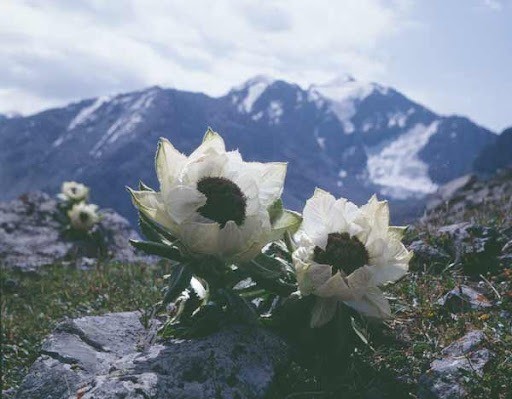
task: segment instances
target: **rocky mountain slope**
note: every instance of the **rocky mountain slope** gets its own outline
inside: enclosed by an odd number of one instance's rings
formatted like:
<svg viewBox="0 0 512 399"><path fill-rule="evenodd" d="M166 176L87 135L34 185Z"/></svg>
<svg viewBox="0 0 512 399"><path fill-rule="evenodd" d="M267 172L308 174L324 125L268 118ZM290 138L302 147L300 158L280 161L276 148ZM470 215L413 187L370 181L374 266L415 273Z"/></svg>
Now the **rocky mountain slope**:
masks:
<svg viewBox="0 0 512 399"><path fill-rule="evenodd" d="M495 172L496 170L508 167L512 167L512 126L511 128L506 129L489 144L482 151L476 159L474 164L475 170L482 173L491 174Z"/></svg>
<svg viewBox="0 0 512 399"><path fill-rule="evenodd" d="M286 206L300 210L316 185L361 203L374 191L391 200L397 220L412 210L426 195L435 191L439 185L471 171L473 162L482 149L494 140L494 134L463 117L438 115L395 90L375 83L359 82L350 77L343 77L327 84L302 88L295 84L258 76L217 98L198 93L153 87L137 92L86 100L26 117L17 117L0 120L0 182L3 188L0 199L8 199L35 188L55 192L63 180L72 179L91 185L95 203L113 208L133 221L135 215L124 189L126 185L135 186L140 178L151 185L156 185L153 161L158 136L168 137L181 151L188 153L198 145L207 125L221 132L231 148L239 148L247 159L261 161L284 160L289 162L284 198Z"/></svg>

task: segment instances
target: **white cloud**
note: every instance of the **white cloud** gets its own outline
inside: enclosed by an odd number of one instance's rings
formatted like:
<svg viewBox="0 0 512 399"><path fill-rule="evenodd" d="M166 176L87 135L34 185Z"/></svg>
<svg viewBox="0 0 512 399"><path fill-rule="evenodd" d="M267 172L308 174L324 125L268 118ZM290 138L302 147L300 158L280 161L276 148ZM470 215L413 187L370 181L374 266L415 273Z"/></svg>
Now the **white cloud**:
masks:
<svg viewBox="0 0 512 399"><path fill-rule="evenodd" d="M205 92L216 96L251 76L263 73L305 84L325 80L339 73L348 72L364 79L378 79L385 71L381 48L386 39L400 32L407 24L410 5L408 1L360 0L281 0L270 3L244 0L186 1L133 0L129 1L61 1L45 2L5 0L0 3L0 109L30 112L52 105L65 103L71 100L136 89L155 84Z"/></svg>

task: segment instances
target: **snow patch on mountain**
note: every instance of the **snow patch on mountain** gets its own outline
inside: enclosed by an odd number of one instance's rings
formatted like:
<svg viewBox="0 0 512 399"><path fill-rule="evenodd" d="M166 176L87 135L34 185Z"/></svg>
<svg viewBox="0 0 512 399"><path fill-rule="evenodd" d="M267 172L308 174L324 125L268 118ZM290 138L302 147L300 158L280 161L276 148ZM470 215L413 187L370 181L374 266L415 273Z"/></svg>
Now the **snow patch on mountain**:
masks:
<svg viewBox="0 0 512 399"><path fill-rule="evenodd" d="M258 99L263 93L274 81L274 80L266 76L258 76L254 78L249 80L241 86L240 86L232 91L237 92L246 92L243 96L235 94L232 99L233 103L237 103L238 107L237 108L239 112L250 113L252 110L255 103Z"/></svg>
<svg viewBox="0 0 512 399"><path fill-rule="evenodd" d="M149 90L138 95L121 98L117 98L117 103L127 103L131 102L127 107L122 116L118 118L96 144L90 152L91 155L98 158L103 154L103 147L107 144L114 144L120 137L128 135L137 129L136 128L144 119L144 114L146 110L150 108L157 94L156 90Z"/></svg>
<svg viewBox="0 0 512 399"><path fill-rule="evenodd" d="M320 149L323 150L325 150L326 146L325 145L326 138L319 135L318 130L318 128L315 128L314 132L314 136Z"/></svg>
<svg viewBox="0 0 512 399"><path fill-rule="evenodd" d="M309 89L310 97L318 102L318 97L322 97L330 100L329 107L342 125L345 133L350 134L354 132L355 128L351 120L357 110L357 105L372 93L377 90L383 94L387 94L388 88L376 84L356 81L353 77L346 75L337 78L327 83L311 85Z"/></svg>
<svg viewBox="0 0 512 399"><path fill-rule="evenodd" d="M111 100L111 96L103 96L97 98L92 104L82 109L73 119L69 124L67 128L67 131L73 130L78 126L88 121L94 119L94 113L104 104Z"/></svg>
<svg viewBox="0 0 512 399"><path fill-rule="evenodd" d="M280 118L283 114L283 107L281 101L271 101L268 107L268 113L269 121L271 124L275 124L279 123L280 119Z"/></svg>
<svg viewBox="0 0 512 399"><path fill-rule="evenodd" d="M438 187L430 178L428 174L428 165L421 160L418 155L422 148L427 144L429 140L438 131L439 119L427 126L419 123L394 140L377 149L367 148L367 168L371 182L382 187L380 191L383 195L387 195L396 199L404 199L412 197L421 197L435 191Z"/></svg>

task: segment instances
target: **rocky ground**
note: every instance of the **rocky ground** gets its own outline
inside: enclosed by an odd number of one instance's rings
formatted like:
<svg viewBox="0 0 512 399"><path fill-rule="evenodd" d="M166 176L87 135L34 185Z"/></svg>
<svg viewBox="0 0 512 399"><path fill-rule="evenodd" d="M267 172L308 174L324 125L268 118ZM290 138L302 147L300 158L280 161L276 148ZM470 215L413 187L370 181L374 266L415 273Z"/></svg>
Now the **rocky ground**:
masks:
<svg viewBox="0 0 512 399"><path fill-rule="evenodd" d="M168 341L143 350L140 344L145 329L134 309L144 309L155 301L163 284L162 276L169 271L169 264L137 265L130 262L96 263L88 269L61 267L70 259L69 250L54 250L50 241L32 244L34 260L41 259L54 264L39 268L39 273L25 273L22 266L4 268L2 275L2 381L5 397L30 398L68 398L70 393L81 398L218 397L234 398L265 397L272 399L293 398L510 398L512 393L512 173L508 170L487 181L466 177L444 187L432 201L425 216L408 230L406 245L415 251L410 274L387 290L396 318L382 327L363 325L361 338L344 374L332 380L319 379L289 359L291 349L274 335L262 330L227 330L199 341ZM168 362L171 353L194 353L178 363ZM20 200L15 207L20 215L30 207ZM6 256L6 244L1 244L2 259L20 259ZM2 223L4 236L13 227ZM48 254L58 253L57 261L49 261ZM77 318L60 323L64 316ZM109 312L125 312L96 317Z"/></svg>
<svg viewBox="0 0 512 399"><path fill-rule="evenodd" d="M149 258L135 253L133 248L127 241L131 238L138 238L137 234L131 227L128 221L115 212L107 209L101 212L102 218L96 229L100 231L105 241L106 253L99 253L95 245L86 239L74 240L66 238L61 224L57 219L57 201L46 194L41 192L34 192L23 195L14 201L0 203L0 262L4 268L16 268L26 271L34 271L40 267L64 261L71 262L77 265L89 266L94 263L100 258L125 262L149 261Z"/></svg>

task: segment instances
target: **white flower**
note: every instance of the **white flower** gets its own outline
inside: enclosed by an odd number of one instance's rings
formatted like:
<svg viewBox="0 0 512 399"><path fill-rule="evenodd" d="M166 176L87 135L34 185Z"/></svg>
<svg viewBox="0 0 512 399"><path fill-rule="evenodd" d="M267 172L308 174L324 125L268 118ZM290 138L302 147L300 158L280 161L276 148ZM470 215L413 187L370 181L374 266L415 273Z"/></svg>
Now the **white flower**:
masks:
<svg viewBox="0 0 512 399"><path fill-rule="evenodd" d="M68 181L63 183L61 189L61 193L58 194L58 198L64 201L68 201L75 202L83 201L87 199L89 194L89 188L83 184L72 181Z"/></svg>
<svg viewBox="0 0 512 399"><path fill-rule="evenodd" d="M130 190L135 206L147 216L168 230L179 242L183 249L191 255L215 255L233 262L250 260L269 242L279 238L287 228L299 225L301 219L296 214L286 211L276 224L271 223L268 208L281 197L286 171L286 163L270 163L244 162L238 151L226 151L224 142L220 135L208 129L201 145L188 157L177 151L167 139L161 138L156 155L156 171L160 186L160 192Z"/></svg>
<svg viewBox="0 0 512 399"><path fill-rule="evenodd" d="M74 205L68 212L68 216L70 220L71 226L76 230L83 231L87 231L91 229L95 224L99 222L100 218L97 212L98 206L93 204L86 204L82 202Z"/></svg>
<svg viewBox="0 0 512 399"><path fill-rule="evenodd" d="M300 291L302 295L316 295L317 299L313 309L311 327L317 327L325 324L334 316L338 301L342 301L349 306L368 317L382 319L389 318L391 314L389 304L378 286L398 280L408 272L408 264L412 255L401 242L404 228L389 226L389 209L386 201L378 201L374 195L367 204L359 207L343 198L336 200L330 193L317 189L304 208L302 227L297 236L299 245L293 256Z"/></svg>

